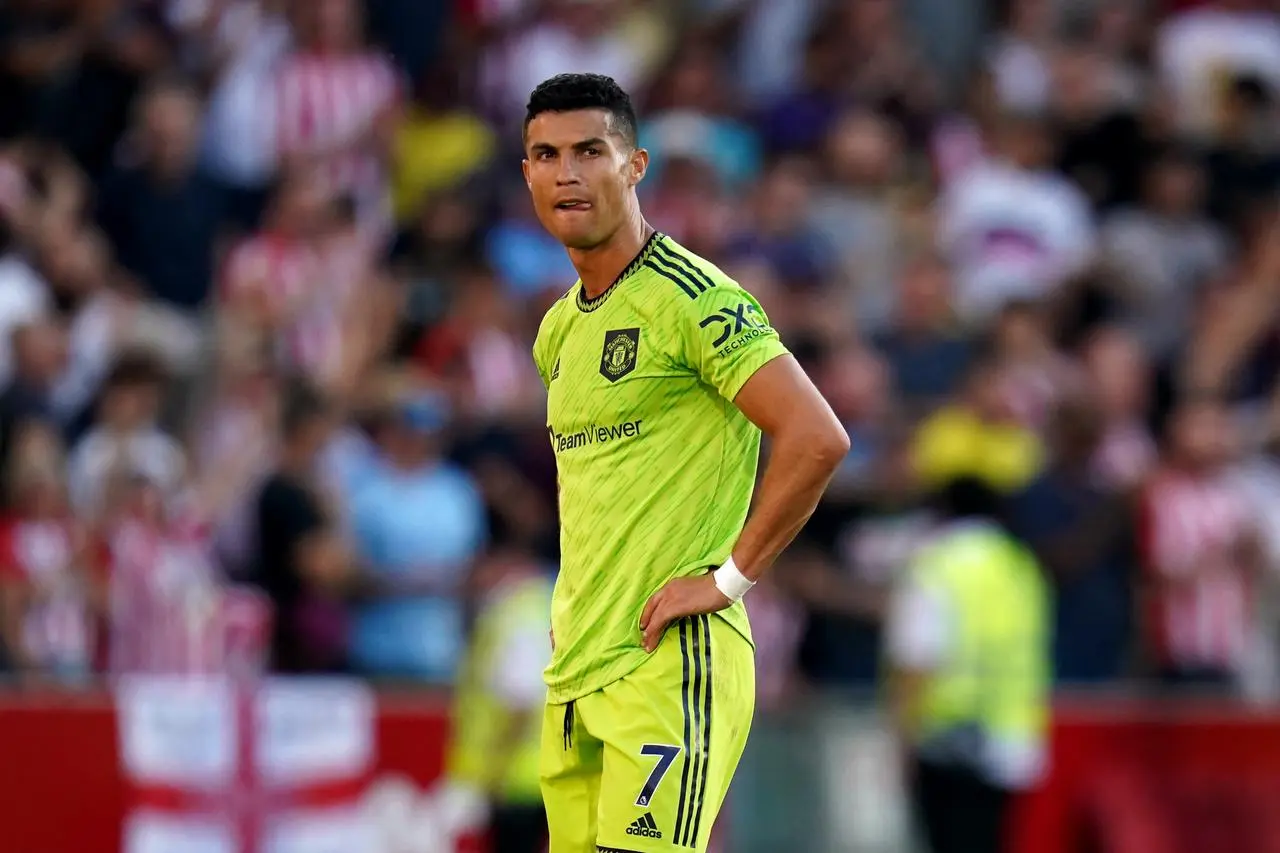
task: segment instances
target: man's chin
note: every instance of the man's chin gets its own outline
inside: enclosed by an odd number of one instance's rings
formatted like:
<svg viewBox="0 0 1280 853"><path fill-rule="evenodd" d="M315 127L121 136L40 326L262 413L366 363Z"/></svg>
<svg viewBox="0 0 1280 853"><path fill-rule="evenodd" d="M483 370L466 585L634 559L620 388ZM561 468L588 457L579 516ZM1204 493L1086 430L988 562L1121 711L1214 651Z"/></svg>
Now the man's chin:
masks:
<svg viewBox="0 0 1280 853"><path fill-rule="evenodd" d="M565 248L574 250L585 251L596 248L603 242L595 233L576 232L562 233L556 235Z"/></svg>

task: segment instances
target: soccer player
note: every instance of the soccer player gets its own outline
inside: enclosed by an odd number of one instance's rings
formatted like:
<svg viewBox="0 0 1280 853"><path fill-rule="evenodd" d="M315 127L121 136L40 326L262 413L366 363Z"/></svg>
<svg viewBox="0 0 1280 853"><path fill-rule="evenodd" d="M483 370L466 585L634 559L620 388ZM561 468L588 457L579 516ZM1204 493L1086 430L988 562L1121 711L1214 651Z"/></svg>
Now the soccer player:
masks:
<svg viewBox="0 0 1280 853"><path fill-rule="evenodd" d="M548 431L558 466L562 559L552 603L553 658L548 667L540 769L553 853L704 851L747 737L754 705L753 645L741 598L802 527L850 445L841 425L769 324L758 302L725 274L646 224L635 191L648 166L648 153L637 146L636 118L627 94L606 76L570 73L549 79L532 91L524 124L524 173L540 223L566 247L580 279L547 311L534 344L534 360L548 391ZM771 438L772 454L750 515L762 429Z"/></svg>

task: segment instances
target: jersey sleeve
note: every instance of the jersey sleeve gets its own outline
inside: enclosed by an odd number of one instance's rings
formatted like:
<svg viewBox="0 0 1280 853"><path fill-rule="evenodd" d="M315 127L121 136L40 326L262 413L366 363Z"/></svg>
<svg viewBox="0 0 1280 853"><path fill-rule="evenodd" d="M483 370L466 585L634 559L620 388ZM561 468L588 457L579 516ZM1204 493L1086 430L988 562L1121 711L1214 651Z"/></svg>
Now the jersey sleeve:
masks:
<svg viewBox="0 0 1280 853"><path fill-rule="evenodd" d="M685 302L677 313L681 326L678 336L682 346L680 361L728 400L733 400L746 381L763 365L788 351L757 300L732 280L722 277L715 287L707 289L694 300Z"/></svg>
<svg viewBox="0 0 1280 853"><path fill-rule="evenodd" d="M545 388L548 388L553 377L554 369L551 353L559 348L556 343L558 325L556 321L557 313L560 309L565 298L561 298L547 312L541 322L532 347L532 355L535 366Z"/></svg>
<svg viewBox="0 0 1280 853"><path fill-rule="evenodd" d="M545 388L549 388L550 380L548 371L545 365L545 352L549 335L548 328L548 321L544 319L535 338L532 348L532 356L535 367Z"/></svg>

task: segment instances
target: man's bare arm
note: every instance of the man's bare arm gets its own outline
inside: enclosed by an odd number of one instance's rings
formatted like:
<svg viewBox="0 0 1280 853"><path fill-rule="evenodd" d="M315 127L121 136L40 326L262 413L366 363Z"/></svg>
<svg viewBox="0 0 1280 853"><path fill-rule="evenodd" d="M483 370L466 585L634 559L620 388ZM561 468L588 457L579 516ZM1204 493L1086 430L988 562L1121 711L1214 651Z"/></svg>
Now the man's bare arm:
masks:
<svg viewBox="0 0 1280 853"><path fill-rule="evenodd" d="M734 399L735 405L771 439L771 452L757 494L756 505L733 549L733 558L740 571L750 580L756 581L795 537L812 514L835 471L849 451L849 438L832 410L793 357L784 355L763 366L749 379Z"/></svg>
<svg viewBox="0 0 1280 853"><path fill-rule="evenodd" d="M759 579L802 528L814 510L832 475L849 450L849 438L827 403L791 355L781 356L764 365L746 382L734 399L735 405L771 439L771 452L757 495L756 504L734 548L732 558L741 574L753 582ZM685 616L720 611L733 602L717 587L712 573L672 580L650 598L640 620L645 650L654 650L668 624Z"/></svg>

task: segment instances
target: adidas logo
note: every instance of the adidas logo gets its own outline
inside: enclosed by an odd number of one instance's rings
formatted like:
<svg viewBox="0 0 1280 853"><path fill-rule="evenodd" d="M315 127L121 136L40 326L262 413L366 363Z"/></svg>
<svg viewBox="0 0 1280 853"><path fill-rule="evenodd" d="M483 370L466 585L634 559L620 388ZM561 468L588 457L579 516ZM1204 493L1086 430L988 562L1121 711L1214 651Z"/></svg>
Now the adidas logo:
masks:
<svg viewBox="0 0 1280 853"><path fill-rule="evenodd" d="M633 822L626 830L628 835L659 839L663 837L662 833L659 831L655 821L650 812L645 814Z"/></svg>
<svg viewBox="0 0 1280 853"><path fill-rule="evenodd" d="M559 357L554 365L553 370L551 376L551 380L557 379L560 371L560 362Z"/></svg>

